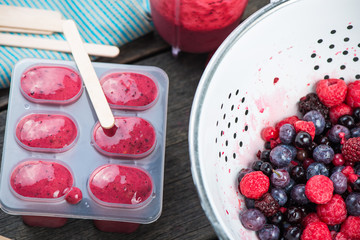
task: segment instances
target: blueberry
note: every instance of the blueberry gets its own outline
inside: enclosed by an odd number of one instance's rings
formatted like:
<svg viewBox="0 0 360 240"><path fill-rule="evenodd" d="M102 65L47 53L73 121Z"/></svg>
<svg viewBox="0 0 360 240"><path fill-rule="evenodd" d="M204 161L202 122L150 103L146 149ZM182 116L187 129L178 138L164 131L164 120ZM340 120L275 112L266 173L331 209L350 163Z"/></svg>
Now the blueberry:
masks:
<svg viewBox="0 0 360 240"><path fill-rule="evenodd" d="M360 122L360 107L356 107L358 108L354 108L353 113L353 115L355 122Z"/></svg>
<svg viewBox="0 0 360 240"><path fill-rule="evenodd" d="M295 185L297 183L292 179L290 177L290 180L288 184L288 185L285 186L284 189L286 193L290 193L290 192Z"/></svg>
<svg viewBox="0 0 360 240"><path fill-rule="evenodd" d="M297 154L297 150L295 146L292 145L282 144L281 145L289 149L290 150L292 155L291 154L292 159L295 159Z"/></svg>
<svg viewBox="0 0 360 240"><path fill-rule="evenodd" d="M344 168L346 166L337 166L331 169L331 175L336 172L341 172Z"/></svg>
<svg viewBox="0 0 360 240"><path fill-rule="evenodd" d="M309 133L301 131L299 132L298 132L295 138L294 142L295 146L301 149L310 147L312 143L312 139Z"/></svg>
<svg viewBox="0 0 360 240"><path fill-rule="evenodd" d="M338 194L340 194L344 193L347 189L347 179L345 175L341 172L336 172L332 174L330 178L332 180L334 187L334 192Z"/></svg>
<svg viewBox="0 0 360 240"><path fill-rule="evenodd" d="M277 226L270 224L265 224L265 226L258 232L258 236L260 240L275 240L279 239L280 234L280 230Z"/></svg>
<svg viewBox="0 0 360 240"><path fill-rule="evenodd" d="M280 206L284 206L288 199L285 190L284 190L280 188L274 188L271 190L271 194L274 199L278 202Z"/></svg>
<svg viewBox="0 0 360 240"><path fill-rule="evenodd" d="M271 161L270 160L270 150L266 149L267 150L263 150L260 155L260 160L264 161L265 162Z"/></svg>
<svg viewBox="0 0 360 240"><path fill-rule="evenodd" d="M244 197L245 201L245 205L247 208L248 209L255 208L255 200L253 199L248 198Z"/></svg>
<svg viewBox="0 0 360 240"><path fill-rule="evenodd" d="M291 149L283 145L279 145L272 149L270 153L270 160L273 165L277 167L285 167L290 164L290 163L294 158L293 154Z"/></svg>
<svg viewBox="0 0 360 240"><path fill-rule="evenodd" d="M290 176L288 172L284 169L276 169L278 170L274 170L270 177L270 180L273 186L277 187L282 188L289 184L290 180Z"/></svg>
<svg viewBox="0 0 360 240"><path fill-rule="evenodd" d="M252 165L252 169L255 171L260 171L260 168L263 163L263 161L255 161Z"/></svg>
<svg viewBox="0 0 360 240"><path fill-rule="evenodd" d="M355 165L354 170L355 174L360 175L360 164L356 164L358 165Z"/></svg>
<svg viewBox="0 0 360 240"><path fill-rule="evenodd" d="M269 176L273 173L272 172L273 169L271 164L267 162L263 162L263 163L260 168L260 172L261 170L265 175Z"/></svg>
<svg viewBox="0 0 360 240"><path fill-rule="evenodd" d="M341 141L340 133L344 133L344 135L345 139L346 139L350 138L351 134L349 129L347 127L337 124L330 129L328 136L329 140L334 143L340 143Z"/></svg>
<svg viewBox="0 0 360 240"><path fill-rule="evenodd" d="M279 130L279 137L281 142L285 144L290 144L294 141L296 134L295 128L290 124L285 124L281 126Z"/></svg>
<svg viewBox="0 0 360 240"><path fill-rule="evenodd" d="M300 223L302 220L304 216L304 215L303 211L299 208L294 206L292 206L287 209L286 214L287 221L290 223Z"/></svg>
<svg viewBox="0 0 360 240"><path fill-rule="evenodd" d="M266 219L264 215L257 209L245 209L240 215L240 220L244 227L247 229L255 231L258 231L263 228L266 222Z"/></svg>
<svg viewBox="0 0 360 240"><path fill-rule="evenodd" d="M350 130L351 134L351 137L360 137L360 127L355 127Z"/></svg>
<svg viewBox="0 0 360 240"><path fill-rule="evenodd" d="M308 168L307 169L307 174L306 172L307 178L308 179L316 175L320 175L329 176L329 171L323 163L317 162L313 162L315 163L310 164Z"/></svg>
<svg viewBox="0 0 360 240"><path fill-rule="evenodd" d="M271 223L278 225L278 224L282 222L284 218L282 212L279 211L276 213L269 219Z"/></svg>
<svg viewBox="0 0 360 240"><path fill-rule="evenodd" d="M328 227L330 231L334 231L339 232L341 228L341 224L336 224L338 225L328 225Z"/></svg>
<svg viewBox="0 0 360 240"><path fill-rule="evenodd" d="M296 226L291 226L285 230L284 234L284 238L287 240L300 240L301 234L302 232L300 227Z"/></svg>
<svg viewBox="0 0 360 240"><path fill-rule="evenodd" d="M309 201L305 194L305 184L298 184L293 187L290 194L291 199L296 203L300 205L304 205L308 203L309 203Z"/></svg>
<svg viewBox="0 0 360 240"><path fill-rule="evenodd" d="M313 152L313 159L318 162L321 162L325 164L328 164L333 160L334 156L334 151L330 146L323 144L321 144L316 147Z"/></svg>
<svg viewBox="0 0 360 240"><path fill-rule="evenodd" d="M339 116L338 123L338 124L342 125L348 128L349 129L353 128L354 126L355 128L355 121L353 117L349 115L344 115L340 117Z"/></svg>
<svg viewBox="0 0 360 240"><path fill-rule="evenodd" d="M345 201L347 209L349 215L354 216L360 216L360 193L351 192L347 197Z"/></svg>
<svg viewBox="0 0 360 240"><path fill-rule="evenodd" d="M358 178L353 182L351 184L351 188L354 190L352 191L359 192L360 192L360 178Z"/></svg>
<svg viewBox="0 0 360 240"><path fill-rule="evenodd" d="M315 127L315 135L319 135L320 134L324 131L325 125L325 119L323 115L319 112L315 110L313 110L308 112L304 115L303 120L308 121L310 121L314 123Z"/></svg>
<svg viewBox="0 0 360 240"><path fill-rule="evenodd" d="M321 144L330 145L330 141L329 141L328 137L324 136L320 136L316 138L316 142L319 146Z"/></svg>
<svg viewBox="0 0 360 240"><path fill-rule="evenodd" d="M296 165L298 166L294 166L290 171L290 174L291 178L295 180L298 183L302 183L306 181L306 174L305 169L300 165Z"/></svg>

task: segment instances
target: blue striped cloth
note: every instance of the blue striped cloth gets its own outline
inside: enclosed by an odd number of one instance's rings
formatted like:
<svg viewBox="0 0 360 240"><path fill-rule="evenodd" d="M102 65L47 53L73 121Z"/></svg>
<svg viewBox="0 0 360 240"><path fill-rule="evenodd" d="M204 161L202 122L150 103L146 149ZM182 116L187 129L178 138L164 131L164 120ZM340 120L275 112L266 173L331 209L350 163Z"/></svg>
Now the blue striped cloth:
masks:
<svg viewBox="0 0 360 240"><path fill-rule="evenodd" d="M108 44L120 46L153 30L153 26L150 20L150 8L148 0L53 0L0 0L0 5L8 5L43 9L56 10L62 13L64 19L73 19L77 24L80 33L84 41L88 43ZM52 51L12 47L0 46L0 88L4 88L9 87L11 71L15 63L20 59L28 57L39 58L53 59L72 60L71 54ZM62 33L48 35L24 34L30 36L42 38L57 39L65 39ZM15 35L21 33L11 33Z"/></svg>

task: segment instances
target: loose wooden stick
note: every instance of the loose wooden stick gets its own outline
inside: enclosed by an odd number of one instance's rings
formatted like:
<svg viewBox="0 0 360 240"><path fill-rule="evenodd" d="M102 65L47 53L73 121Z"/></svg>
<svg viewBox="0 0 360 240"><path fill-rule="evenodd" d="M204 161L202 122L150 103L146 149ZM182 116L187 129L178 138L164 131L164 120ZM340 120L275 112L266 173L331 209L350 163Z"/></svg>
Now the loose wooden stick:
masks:
<svg viewBox="0 0 360 240"><path fill-rule="evenodd" d="M50 33L62 31L62 17L61 13L57 11L38 9L31 8L10 6L4 5L0 5L0 27L10 28L29 29L50 32Z"/></svg>
<svg viewBox="0 0 360 240"><path fill-rule="evenodd" d="M115 120L111 110L105 96L103 92L99 81L95 71L91 63L90 59L85 50L81 37L73 20L64 20L62 24L63 32L70 46L72 53L85 85L91 101L101 126L106 129L110 129L114 126Z"/></svg>
<svg viewBox="0 0 360 240"><path fill-rule="evenodd" d="M40 49L56 51L63 52L71 52L70 46L69 46L68 42L62 40L58 40L42 38L36 38L27 36L15 35L10 34L0 33L0 45L4 45L16 47L20 47ZM85 43L84 45L85 49L88 54L93 56L110 57L114 57L118 56L120 51L118 47L114 46L106 45L95 44Z"/></svg>
<svg viewBox="0 0 360 240"><path fill-rule="evenodd" d="M39 30L27 29L18 28L6 27L0 27L0 32L10 32L25 33L36 34L40 34L49 35L53 33L54 32L48 31Z"/></svg>

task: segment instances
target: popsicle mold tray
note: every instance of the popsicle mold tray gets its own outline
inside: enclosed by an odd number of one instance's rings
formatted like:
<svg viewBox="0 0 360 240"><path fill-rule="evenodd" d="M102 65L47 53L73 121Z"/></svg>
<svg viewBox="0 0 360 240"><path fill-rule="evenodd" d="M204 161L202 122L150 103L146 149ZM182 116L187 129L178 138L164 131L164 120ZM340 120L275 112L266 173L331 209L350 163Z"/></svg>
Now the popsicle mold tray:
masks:
<svg viewBox="0 0 360 240"><path fill-rule="evenodd" d="M115 118L115 128L106 131L100 126L81 78L74 62L37 59L25 59L18 62L13 69L4 141L1 170L0 199L2 209L9 214L22 215L49 216L119 221L145 224L153 222L160 216L162 207L168 85L168 79L165 72L156 67L100 63L93 63L95 70Z"/></svg>

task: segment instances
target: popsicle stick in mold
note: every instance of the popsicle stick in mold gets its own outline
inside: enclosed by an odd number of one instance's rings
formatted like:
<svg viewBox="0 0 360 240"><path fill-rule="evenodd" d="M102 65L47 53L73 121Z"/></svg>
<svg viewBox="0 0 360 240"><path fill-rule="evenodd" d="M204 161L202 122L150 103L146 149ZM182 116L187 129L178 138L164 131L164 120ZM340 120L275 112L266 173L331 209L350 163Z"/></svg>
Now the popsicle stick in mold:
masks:
<svg viewBox="0 0 360 240"><path fill-rule="evenodd" d="M63 52L71 52L70 46L66 41L60 40L51 39L43 38L37 38L25 36L15 35L3 33L0 33L0 45L4 45L8 46L19 47L31 48L49 50ZM115 57L119 55L120 51L118 47L109 45L94 44L90 43L85 43L85 49L88 54L93 56L110 57Z"/></svg>
<svg viewBox="0 0 360 240"><path fill-rule="evenodd" d="M87 91L101 126L106 129L110 129L114 126L115 120L109 105L101 87L99 80L94 69L92 65L89 57L86 51L80 35L77 29L75 22L72 20L64 20L62 23L62 29L65 36L70 46L71 51L81 75L85 85Z"/></svg>
<svg viewBox="0 0 360 240"><path fill-rule="evenodd" d="M19 31L25 31L30 32L31 30L43 33L51 34L55 32L62 32L62 17L61 13L57 11L38 9L22 7L10 6L4 5L0 5L0 26L8 29L12 29L13 33L18 31L16 29L20 29Z"/></svg>

